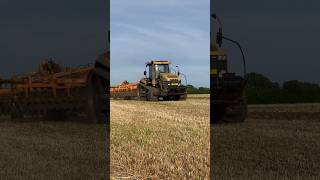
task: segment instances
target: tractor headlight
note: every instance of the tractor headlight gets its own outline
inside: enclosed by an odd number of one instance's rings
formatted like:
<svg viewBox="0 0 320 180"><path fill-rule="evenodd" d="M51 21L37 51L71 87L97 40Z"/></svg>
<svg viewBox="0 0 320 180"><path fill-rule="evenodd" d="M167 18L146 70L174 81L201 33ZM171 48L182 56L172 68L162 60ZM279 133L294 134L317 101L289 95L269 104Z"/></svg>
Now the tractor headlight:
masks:
<svg viewBox="0 0 320 180"><path fill-rule="evenodd" d="M168 88L171 84L169 81L163 81L162 84L164 89Z"/></svg>

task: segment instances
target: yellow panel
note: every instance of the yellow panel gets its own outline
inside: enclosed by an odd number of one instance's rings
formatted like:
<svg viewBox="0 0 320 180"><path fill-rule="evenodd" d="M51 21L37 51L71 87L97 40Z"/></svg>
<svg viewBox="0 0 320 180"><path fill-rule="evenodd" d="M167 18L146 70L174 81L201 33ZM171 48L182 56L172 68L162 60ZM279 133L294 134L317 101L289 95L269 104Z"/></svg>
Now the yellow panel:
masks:
<svg viewBox="0 0 320 180"><path fill-rule="evenodd" d="M171 64L171 62L169 61L153 61L154 64Z"/></svg>
<svg viewBox="0 0 320 180"><path fill-rule="evenodd" d="M223 49L216 47L212 48L210 51L210 55L220 56L224 56L225 55L225 51Z"/></svg>
<svg viewBox="0 0 320 180"><path fill-rule="evenodd" d="M218 73L218 69L211 69L210 75L211 74L217 75Z"/></svg>

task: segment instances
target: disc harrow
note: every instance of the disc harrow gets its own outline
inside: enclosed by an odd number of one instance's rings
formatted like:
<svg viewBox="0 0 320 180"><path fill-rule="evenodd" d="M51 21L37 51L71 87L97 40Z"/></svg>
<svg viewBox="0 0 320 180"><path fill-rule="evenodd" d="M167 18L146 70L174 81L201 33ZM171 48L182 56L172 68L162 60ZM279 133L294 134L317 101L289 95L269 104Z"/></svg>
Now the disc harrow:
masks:
<svg viewBox="0 0 320 180"><path fill-rule="evenodd" d="M47 117L64 118L71 115L72 117L79 116L85 116L88 120L96 122L103 122L107 120L105 118L108 107L107 102L108 98L107 94L108 79L108 71L100 66L97 59L96 64L90 64L73 68L61 66L52 60L44 60L39 66L38 71L19 75L14 75L9 79L0 79L0 116L11 116L11 118L42 117ZM105 53L102 60L108 65L108 57Z"/></svg>

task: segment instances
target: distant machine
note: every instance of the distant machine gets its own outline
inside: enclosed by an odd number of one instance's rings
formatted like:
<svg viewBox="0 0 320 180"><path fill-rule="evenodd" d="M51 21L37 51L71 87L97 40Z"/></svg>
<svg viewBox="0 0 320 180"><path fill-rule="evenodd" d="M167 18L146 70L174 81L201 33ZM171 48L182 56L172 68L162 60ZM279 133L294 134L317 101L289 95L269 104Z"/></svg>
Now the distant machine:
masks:
<svg viewBox="0 0 320 180"><path fill-rule="evenodd" d="M222 24L218 16L213 13L210 17L218 21L220 27L218 31L210 48L210 66L211 96L211 107L213 111L212 118L213 123L222 122L220 121L231 122L242 122L246 119L247 111L247 106L246 99L244 91L246 84L246 66L244 54L240 45L238 42L226 37L222 33ZM243 59L244 72L242 76L236 74L228 71L228 60L225 51L221 47L224 40L230 41L236 44L239 48L241 52Z"/></svg>

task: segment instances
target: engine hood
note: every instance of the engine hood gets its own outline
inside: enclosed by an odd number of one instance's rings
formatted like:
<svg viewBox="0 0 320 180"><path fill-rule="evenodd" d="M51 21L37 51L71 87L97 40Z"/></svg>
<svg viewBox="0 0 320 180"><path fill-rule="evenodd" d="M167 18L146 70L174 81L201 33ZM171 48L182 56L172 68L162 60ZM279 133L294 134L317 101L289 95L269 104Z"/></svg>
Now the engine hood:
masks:
<svg viewBox="0 0 320 180"><path fill-rule="evenodd" d="M160 78L164 81L180 81L180 77L175 74L171 73L160 73Z"/></svg>

